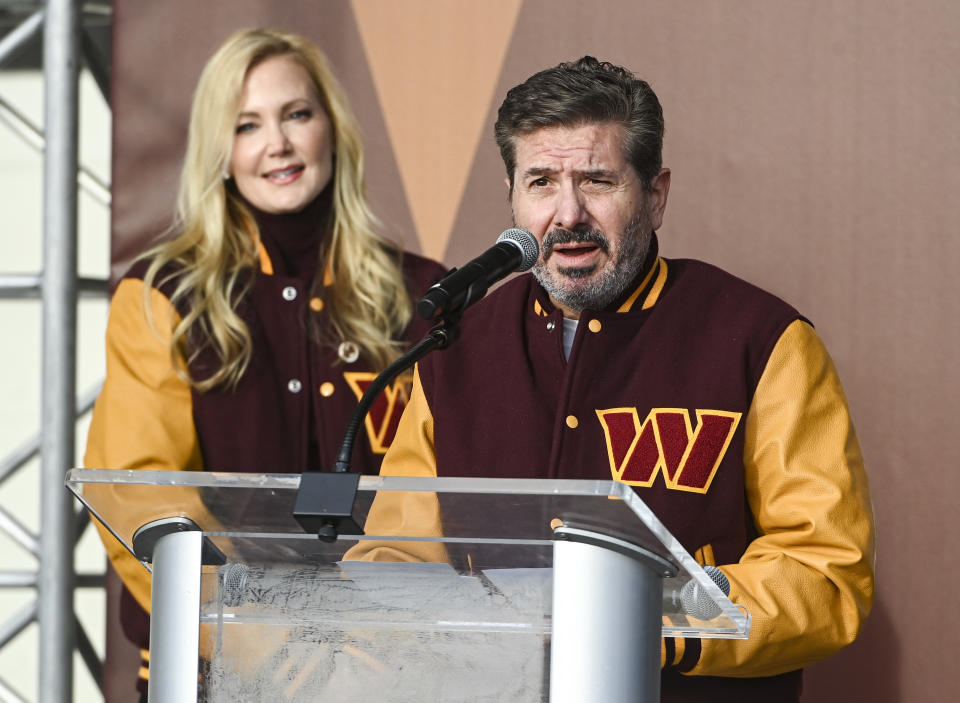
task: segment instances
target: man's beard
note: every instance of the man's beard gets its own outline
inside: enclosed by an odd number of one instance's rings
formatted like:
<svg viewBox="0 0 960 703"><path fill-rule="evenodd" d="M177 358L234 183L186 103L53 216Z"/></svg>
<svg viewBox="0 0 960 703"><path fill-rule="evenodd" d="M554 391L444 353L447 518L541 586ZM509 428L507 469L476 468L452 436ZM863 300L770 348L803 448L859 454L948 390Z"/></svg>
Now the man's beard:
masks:
<svg viewBox="0 0 960 703"><path fill-rule="evenodd" d="M623 294L630 283L637 277L648 253L652 237L652 233L646 213L642 210L626 224L619 240L619 248L601 271L597 272L597 266L575 267L559 267L555 273L547 270L546 260L556 245L574 242L593 242L608 256L611 250L611 243L601 230L585 226L568 230L556 228L548 232L541 243L542 255L531 271L553 300L564 306L578 312L588 309L599 310L604 309Z"/></svg>

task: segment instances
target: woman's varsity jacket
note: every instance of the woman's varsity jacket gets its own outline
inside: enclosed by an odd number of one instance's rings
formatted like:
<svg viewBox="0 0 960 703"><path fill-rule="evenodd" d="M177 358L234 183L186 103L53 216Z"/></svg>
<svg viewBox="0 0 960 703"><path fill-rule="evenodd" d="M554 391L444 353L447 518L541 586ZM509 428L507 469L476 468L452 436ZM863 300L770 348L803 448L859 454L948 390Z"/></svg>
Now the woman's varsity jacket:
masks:
<svg viewBox="0 0 960 703"><path fill-rule="evenodd" d="M621 480L629 483L687 549L702 563L721 565L731 584L730 600L746 606L753 618L749 640L664 640L662 700L798 700L801 668L853 641L870 609L873 595L872 511L861 454L835 368L810 324L781 300L706 263L655 257L641 283L608 310L582 313L568 362L562 351L562 316L531 275L510 282L464 314L461 338L451 348L422 359L415 374L413 394L380 474ZM409 500L381 493L368 520L367 533L390 534L389 524L434 519Z"/></svg>
<svg viewBox="0 0 960 703"><path fill-rule="evenodd" d="M346 364L336 351L311 342L306 322L308 308L322 314L323 302L318 298L310 299L310 281L275 273L270 253L260 242L260 270L238 311L250 328L253 352L250 366L235 390L195 391L175 372L168 345L169 336L154 331L171 330L183 312L170 304L173 280L148 291L154 328L149 327L143 304L145 262L140 262L121 280L112 298L106 336L106 380L95 406L83 465L92 468L294 473L332 468L347 422L361 396L376 375L361 358ZM354 470L375 475L395 431L409 393L409 378L390 386L372 408L354 450ZM137 603L148 613L150 605L150 574L107 530L100 529L109 558ZM435 262L406 252L401 263L409 294L415 300L443 275L446 269ZM124 601L120 610L128 637L146 648L149 624L134 604ZM425 336L430 324L414 318L404 336L411 344Z"/></svg>

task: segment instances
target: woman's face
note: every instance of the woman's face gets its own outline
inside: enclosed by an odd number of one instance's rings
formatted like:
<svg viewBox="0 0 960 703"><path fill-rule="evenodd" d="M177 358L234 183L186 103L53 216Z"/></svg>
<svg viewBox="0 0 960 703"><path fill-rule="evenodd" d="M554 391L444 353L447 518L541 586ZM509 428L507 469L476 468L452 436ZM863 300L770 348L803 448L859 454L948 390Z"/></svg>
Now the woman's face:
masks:
<svg viewBox="0 0 960 703"><path fill-rule="evenodd" d="M291 57L281 55L264 60L249 71L244 82L236 124L229 170L240 193L256 208L269 213L296 213L315 199L328 184L332 175L332 127L312 81L304 67Z"/></svg>

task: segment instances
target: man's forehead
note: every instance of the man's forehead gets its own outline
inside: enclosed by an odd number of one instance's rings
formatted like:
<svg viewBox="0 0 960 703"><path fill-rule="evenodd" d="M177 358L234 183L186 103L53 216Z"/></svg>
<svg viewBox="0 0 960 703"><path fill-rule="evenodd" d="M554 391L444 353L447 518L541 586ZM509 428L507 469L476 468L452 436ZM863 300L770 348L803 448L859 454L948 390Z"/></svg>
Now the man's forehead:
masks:
<svg viewBox="0 0 960 703"><path fill-rule="evenodd" d="M625 165L623 144L625 131L621 124L613 122L592 122L571 126L548 126L515 136L516 171L552 169L576 162L583 167L619 168Z"/></svg>

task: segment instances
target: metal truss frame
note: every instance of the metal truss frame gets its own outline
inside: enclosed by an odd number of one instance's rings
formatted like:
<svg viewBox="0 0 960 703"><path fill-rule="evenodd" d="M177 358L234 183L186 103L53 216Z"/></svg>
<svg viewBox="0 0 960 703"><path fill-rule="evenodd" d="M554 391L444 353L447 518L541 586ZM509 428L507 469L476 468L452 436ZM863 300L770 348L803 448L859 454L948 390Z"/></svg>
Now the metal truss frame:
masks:
<svg viewBox="0 0 960 703"><path fill-rule="evenodd" d="M41 430L6 457L0 457L0 485L40 455L40 532L36 535L0 505L0 530L37 560L37 571L0 571L0 588L35 588L37 598L0 625L0 650L36 621L39 629L39 677L37 695L41 703L65 703L72 700L74 650L79 652L102 692L104 667L74 611L73 596L75 587L103 588L103 574L76 575L73 555L76 544L90 520L74 503L64 487L65 472L74 465L75 425L77 418L91 409L100 385L77 397L76 384L77 303L80 296L107 296L107 281L79 278L77 263L77 187L89 192L99 202L109 207L110 187L78 162L79 69L82 60L109 104L109 68L102 60L80 18L85 11L108 12L112 9L104 4L85 8L76 0L47 0L0 41L0 67L42 36L43 42L44 106L45 129L41 130L0 97L0 121L43 155L43 270L38 274L0 274L0 300L15 298L42 299L43 341ZM7 682L0 680L0 700L25 701Z"/></svg>

